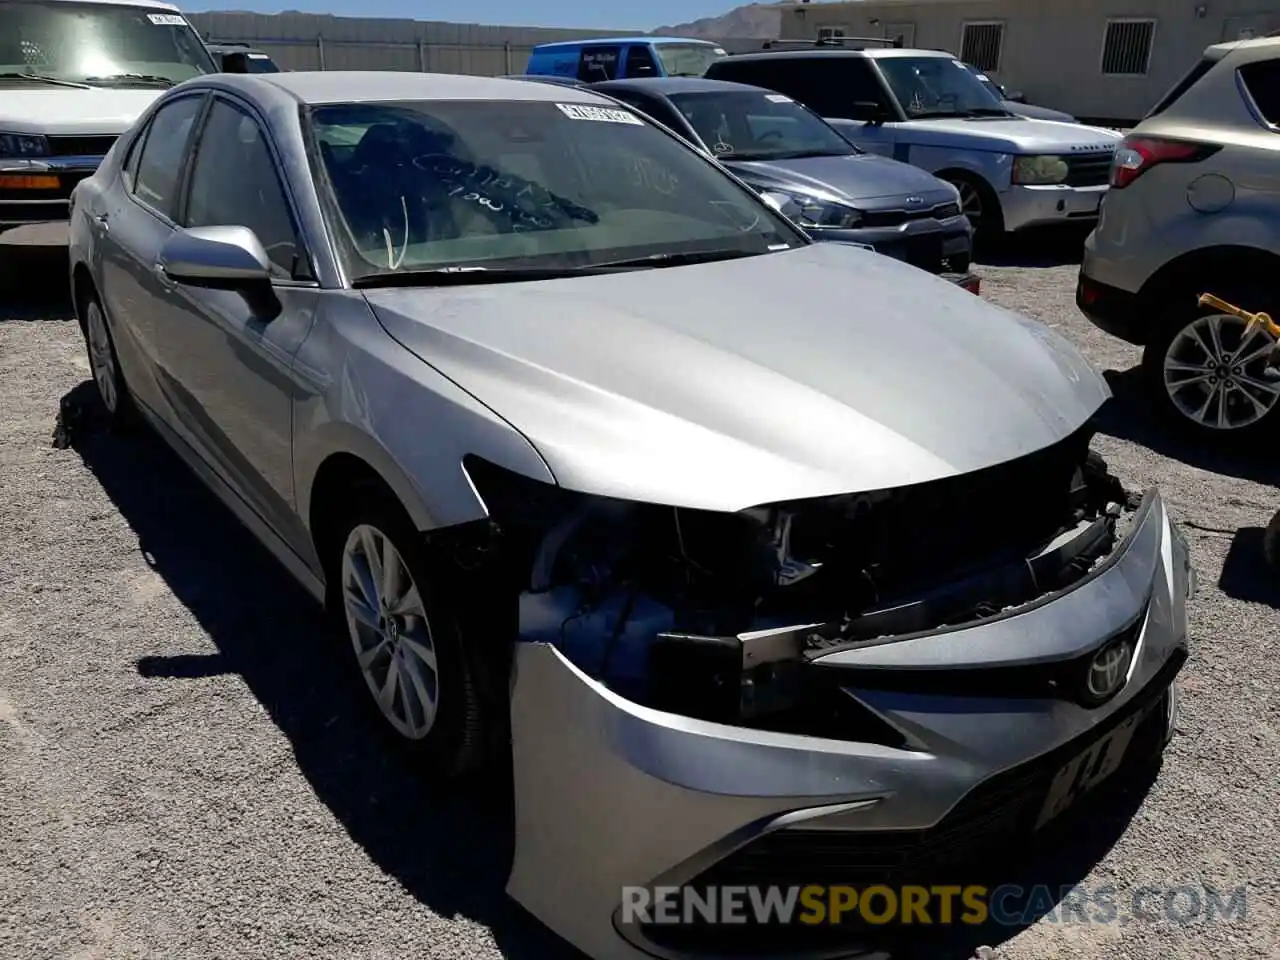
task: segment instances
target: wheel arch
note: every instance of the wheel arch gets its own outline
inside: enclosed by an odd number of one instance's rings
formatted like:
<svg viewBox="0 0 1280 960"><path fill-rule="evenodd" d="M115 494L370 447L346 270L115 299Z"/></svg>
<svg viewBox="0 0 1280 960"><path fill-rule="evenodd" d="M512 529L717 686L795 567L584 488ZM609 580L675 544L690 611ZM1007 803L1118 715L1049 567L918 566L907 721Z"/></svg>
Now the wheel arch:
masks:
<svg viewBox="0 0 1280 960"><path fill-rule="evenodd" d="M1174 258L1157 270L1142 286L1139 296L1142 301L1152 303L1165 302L1184 293L1198 297L1202 293L1223 293L1212 288L1214 284L1239 286L1245 283L1263 286L1269 281L1267 271L1280 271L1280 255L1255 246L1232 244L1197 249Z"/></svg>

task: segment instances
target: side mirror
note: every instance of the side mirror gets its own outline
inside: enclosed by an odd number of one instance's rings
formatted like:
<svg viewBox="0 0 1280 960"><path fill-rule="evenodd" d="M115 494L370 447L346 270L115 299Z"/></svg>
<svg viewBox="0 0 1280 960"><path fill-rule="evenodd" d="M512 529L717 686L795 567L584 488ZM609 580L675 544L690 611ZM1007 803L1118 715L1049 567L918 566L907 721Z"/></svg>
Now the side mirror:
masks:
<svg viewBox="0 0 1280 960"><path fill-rule="evenodd" d="M889 113L882 104L872 101L855 101L853 107L851 119L862 121L872 125L882 125L889 117Z"/></svg>
<svg viewBox="0 0 1280 960"><path fill-rule="evenodd" d="M242 294L256 314L266 313L273 317L279 311L279 304L272 291L270 262L267 253L253 231L243 226L210 226L181 229L174 232L162 247L157 265L169 279L184 285L209 289L233 290Z"/></svg>
<svg viewBox="0 0 1280 960"><path fill-rule="evenodd" d="M1024 93L1017 91L1007 91L1002 89L1004 94L1004 98L1012 102L1025 104L1027 101Z"/></svg>

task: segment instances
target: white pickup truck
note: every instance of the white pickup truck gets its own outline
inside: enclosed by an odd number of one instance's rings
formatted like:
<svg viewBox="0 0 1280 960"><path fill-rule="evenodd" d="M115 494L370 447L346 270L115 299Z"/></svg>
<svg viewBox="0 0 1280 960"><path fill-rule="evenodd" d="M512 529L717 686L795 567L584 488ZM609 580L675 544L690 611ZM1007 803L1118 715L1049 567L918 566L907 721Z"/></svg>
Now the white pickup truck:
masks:
<svg viewBox="0 0 1280 960"><path fill-rule="evenodd" d="M117 138L163 90L197 75L218 71L201 38L174 5L149 0L0 0L0 244L65 244L68 199L74 185L91 174Z"/></svg>

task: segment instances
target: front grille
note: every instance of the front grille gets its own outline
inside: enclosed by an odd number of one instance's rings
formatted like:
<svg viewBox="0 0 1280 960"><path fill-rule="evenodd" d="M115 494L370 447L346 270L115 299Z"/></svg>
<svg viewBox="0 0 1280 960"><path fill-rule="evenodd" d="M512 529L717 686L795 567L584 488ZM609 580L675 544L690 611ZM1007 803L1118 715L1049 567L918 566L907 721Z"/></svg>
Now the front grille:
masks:
<svg viewBox="0 0 1280 960"><path fill-rule="evenodd" d="M872 832L783 829L765 835L722 859L687 884L700 892L712 887L824 886L851 885L860 888L882 884L894 888L912 884L981 883L980 865L1027 841L1055 774L1063 765L1133 716L1147 714L1132 742L1125 764L1113 777L1118 778L1159 752L1164 735L1164 712L1158 708L1187 656L1180 649L1132 703L1094 728L1090 735L986 780L971 791L937 824L928 829ZM645 925L644 935L666 947L699 950L714 943L723 950L725 934L733 932L749 941L771 931L749 920L731 931L700 924L675 926ZM803 931L793 926L784 931L793 948L805 934L824 936L855 934L856 929Z"/></svg>
<svg viewBox="0 0 1280 960"><path fill-rule="evenodd" d="M97 157L105 156L117 139L116 135L62 136L48 136L52 155L59 157L72 156Z"/></svg>
<svg viewBox="0 0 1280 960"><path fill-rule="evenodd" d="M961 211L956 203L947 203L917 210L886 210L865 212L860 225L868 227L893 227L912 221L926 219L936 219L940 220L958 216Z"/></svg>
<svg viewBox="0 0 1280 960"><path fill-rule="evenodd" d="M0 203L19 203L23 201L66 201L77 184L93 174L89 171L59 173L59 187L49 189L17 189L0 187Z"/></svg>
<svg viewBox="0 0 1280 960"><path fill-rule="evenodd" d="M1109 183L1110 171L1114 155L1113 151L1106 152L1075 155L1067 157L1068 173L1065 183L1069 186L1075 187L1098 186Z"/></svg>

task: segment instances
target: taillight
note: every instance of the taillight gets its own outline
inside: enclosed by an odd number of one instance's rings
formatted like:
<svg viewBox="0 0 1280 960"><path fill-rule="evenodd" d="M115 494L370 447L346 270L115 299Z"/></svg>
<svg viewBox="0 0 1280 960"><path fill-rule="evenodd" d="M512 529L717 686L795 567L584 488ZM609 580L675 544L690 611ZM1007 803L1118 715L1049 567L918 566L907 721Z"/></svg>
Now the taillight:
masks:
<svg viewBox="0 0 1280 960"><path fill-rule="evenodd" d="M1129 185L1142 174L1161 163L1176 163L1197 162L1205 159L1221 149L1219 145L1205 144L1156 137L1126 137L1120 144L1115 154L1110 173L1110 185L1112 189L1121 189Z"/></svg>

